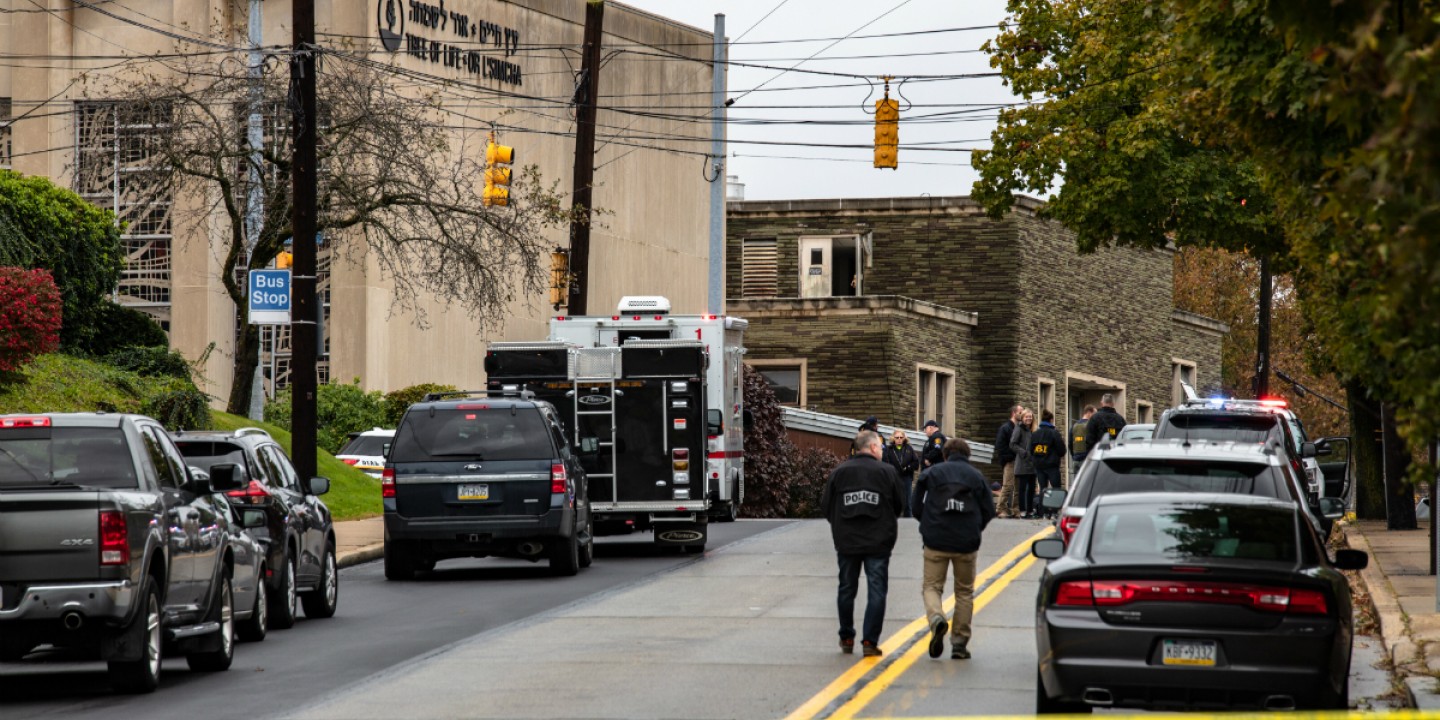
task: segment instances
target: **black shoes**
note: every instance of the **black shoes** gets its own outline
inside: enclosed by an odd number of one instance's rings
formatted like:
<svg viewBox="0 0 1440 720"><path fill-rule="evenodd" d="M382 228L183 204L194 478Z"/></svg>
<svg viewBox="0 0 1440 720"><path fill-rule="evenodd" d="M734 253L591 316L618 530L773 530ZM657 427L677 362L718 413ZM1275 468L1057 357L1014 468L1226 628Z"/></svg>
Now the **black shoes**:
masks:
<svg viewBox="0 0 1440 720"><path fill-rule="evenodd" d="M840 638L839 643L840 649L843 654L853 654L855 643L854 638Z"/></svg>
<svg viewBox="0 0 1440 720"><path fill-rule="evenodd" d="M932 635L928 649L930 658L939 658L943 649L943 643L945 636L949 629L948 623L942 618L932 621L931 627Z"/></svg>
<svg viewBox="0 0 1440 720"><path fill-rule="evenodd" d="M875 644L869 641L862 641L862 653L864 657L878 657L883 654L880 648Z"/></svg>
<svg viewBox="0 0 1440 720"><path fill-rule="evenodd" d="M951 658L957 660L970 659L972 656L965 645L954 645L952 648ZM938 653L933 653L932 657L938 656Z"/></svg>

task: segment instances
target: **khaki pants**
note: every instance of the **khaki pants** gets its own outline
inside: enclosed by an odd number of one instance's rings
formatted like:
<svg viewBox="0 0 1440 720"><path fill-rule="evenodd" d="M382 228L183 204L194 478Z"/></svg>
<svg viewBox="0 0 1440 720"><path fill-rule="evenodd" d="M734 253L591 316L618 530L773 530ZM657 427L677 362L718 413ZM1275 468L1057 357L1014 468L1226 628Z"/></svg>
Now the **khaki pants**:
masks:
<svg viewBox="0 0 1440 720"><path fill-rule="evenodd" d="M999 500L996 510L998 515L1005 516L1005 515L1014 516L1020 515L1017 506L1017 498L1015 478L1015 461L1006 464L1003 469L1003 477Z"/></svg>
<svg viewBox="0 0 1440 720"><path fill-rule="evenodd" d="M950 633L952 646L965 646L971 637L971 627L973 612L973 593L977 553L962 553L938 551L925 547L923 551L923 561L922 598L928 619L932 622L937 618L943 618L942 596L948 570L953 566L955 603Z"/></svg>

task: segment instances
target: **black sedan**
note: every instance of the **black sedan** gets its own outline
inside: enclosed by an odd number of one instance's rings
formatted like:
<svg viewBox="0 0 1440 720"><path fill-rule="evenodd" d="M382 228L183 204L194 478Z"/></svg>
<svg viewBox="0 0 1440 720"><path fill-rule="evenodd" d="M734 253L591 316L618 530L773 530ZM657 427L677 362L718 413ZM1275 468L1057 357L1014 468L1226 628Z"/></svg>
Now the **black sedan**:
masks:
<svg viewBox="0 0 1440 720"><path fill-rule="evenodd" d="M1037 596L1037 713L1090 712L1095 706L1158 709L1347 709L1353 623L1349 585L1339 569L1362 569L1369 560L1364 552L1340 549L1332 562L1313 528L1294 502L1231 494L1143 493L1098 497L1067 547L1058 538L1036 541L1031 552L1049 562Z"/></svg>

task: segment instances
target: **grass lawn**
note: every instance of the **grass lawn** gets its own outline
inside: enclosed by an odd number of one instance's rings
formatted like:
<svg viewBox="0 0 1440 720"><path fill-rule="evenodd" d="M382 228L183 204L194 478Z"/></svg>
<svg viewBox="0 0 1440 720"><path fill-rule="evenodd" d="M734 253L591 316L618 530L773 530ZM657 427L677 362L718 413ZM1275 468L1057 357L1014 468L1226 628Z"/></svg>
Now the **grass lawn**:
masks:
<svg viewBox="0 0 1440 720"><path fill-rule="evenodd" d="M337 521L358 519L380 515L382 511L380 482L334 458L329 452L319 449L317 453L317 467L319 475L331 479L331 491L322 497ZM277 426L222 412L211 410L213 429L231 431L244 427L259 427L267 431L287 452L291 453L291 434Z"/></svg>
<svg viewBox="0 0 1440 720"><path fill-rule="evenodd" d="M41 356L8 378L0 378L0 413L51 412L91 412L102 410L107 412L138 413L148 395L181 382L170 378L148 378L98 362L56 353Z"/></svg>

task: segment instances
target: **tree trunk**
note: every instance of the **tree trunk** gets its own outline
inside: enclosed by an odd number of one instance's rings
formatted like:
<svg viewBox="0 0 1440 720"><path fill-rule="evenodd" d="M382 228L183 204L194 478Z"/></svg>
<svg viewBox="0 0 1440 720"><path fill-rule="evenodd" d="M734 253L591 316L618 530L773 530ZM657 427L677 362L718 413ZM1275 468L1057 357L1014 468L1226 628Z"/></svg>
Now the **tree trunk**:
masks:
<svg viewBox="0 0 1440 720"><path fill-rule="evenodd" d="M1387 402L1382 405L1382 421L1384 425L1385 490L1388 501L1386 516L1388 530L1412 530L1417 528L1414 504L1414 489L1407 477L1411 459L1406 444L1400 437L1395 426L1394 404Z"/></svg>
<svg viewBox="0 0 1440 720"><path fill-rule="evenodd" d="M1366 387L1355 381L1346 382L1345 388L1351 409L1350 423L1353 446L1352 454L1355 473L1355 513L1358 518L1376 520L1386 517L1380 419L1380 404L1369 398Z"/></svg>
<svg viewBox="0 0 1440 720"><path fill-rule="evenodd" d="M237 345L234 355L233 376L230 394L226 409L228 413L241 416L248 416L250 400L253 387L254 371L259 358L259 326L247 323L243 327L237 338Z"/></svg>

